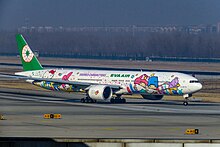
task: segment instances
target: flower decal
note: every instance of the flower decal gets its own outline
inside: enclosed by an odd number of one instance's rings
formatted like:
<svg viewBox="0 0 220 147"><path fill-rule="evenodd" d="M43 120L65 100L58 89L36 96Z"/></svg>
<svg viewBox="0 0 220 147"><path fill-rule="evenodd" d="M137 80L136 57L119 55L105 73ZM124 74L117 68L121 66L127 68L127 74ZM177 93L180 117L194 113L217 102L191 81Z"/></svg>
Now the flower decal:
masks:
<svg viewBox="0 0 220 147"><path fill-rule="evenodd" d="M28 45L25 45L22 50L22 57L25 62L31 62L34 56L33 52L31 50Z"/></svg>

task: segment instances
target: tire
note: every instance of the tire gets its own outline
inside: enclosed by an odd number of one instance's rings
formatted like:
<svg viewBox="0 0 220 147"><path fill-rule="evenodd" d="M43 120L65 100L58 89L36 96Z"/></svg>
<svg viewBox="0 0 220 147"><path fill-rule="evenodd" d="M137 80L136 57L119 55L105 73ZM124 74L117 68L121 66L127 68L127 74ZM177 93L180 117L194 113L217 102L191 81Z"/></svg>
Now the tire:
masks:
<svg viewBox="0 0 220 147"><path fill-rule="evenodd" d="M89 103L93 103L93 99L88 99L87 102Z"/></svg>
<svg viewBox="0 0 220 147"><path fill-rule="evenodd" d="M126 103L126 99L123 98L122 101L122 103Z"/></svg>
<svg viewBox="0 0 220 147"><path fill-rule="evenodd" d="M110 101L110 103L115 103L115 99L111 98Z"/></svg>
<svg viewBox="0 0 220 147"><path fill-rule="evenodd" d="M85 103L85 99L83 97L81 100L81 103Z"/></svg>
<svg viewBox="0 0 220 147"><path fill-rule="evenodd" d="M183 102L183 105L186 106L188 105L188 102L184 101L186 102Z"/></svg>

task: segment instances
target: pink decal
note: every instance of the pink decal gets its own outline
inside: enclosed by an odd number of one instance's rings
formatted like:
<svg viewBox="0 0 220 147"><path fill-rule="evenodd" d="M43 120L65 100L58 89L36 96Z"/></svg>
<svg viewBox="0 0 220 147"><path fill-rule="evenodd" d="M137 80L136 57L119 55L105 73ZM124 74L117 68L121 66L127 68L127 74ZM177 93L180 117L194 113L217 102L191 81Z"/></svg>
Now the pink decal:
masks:
<svg viewBox="0 0 220 147"><path fill-rule="evenodd" d="M49 73L54 74L55 74L56 70L50 70Z"/></svg>
<svg viewBox="0 0 220 147"><path fill-rule="evenodd" d="M68 74L63 76L62 80L63 80L67 81L72 74L74 72L72 72L68 73Z"/></svg>
<svg viewBox="0 0 220 147"><path fill-rule="evenodd" d="M67 81L68 81L68 80L72 74L74 72L72 72L68 73L68 74L63 76L62 79L62 80ZM65 84L62 84L62 87L65 88Z"/></svg>
<svg viewBox="0 0 220 147"><path fill-rule="evenodd" d="M145 74L144 74L139 77L135 79L134 84L138 84L145 83L143 84L148 85L148 82L149 76L148 76Z"/></svg>

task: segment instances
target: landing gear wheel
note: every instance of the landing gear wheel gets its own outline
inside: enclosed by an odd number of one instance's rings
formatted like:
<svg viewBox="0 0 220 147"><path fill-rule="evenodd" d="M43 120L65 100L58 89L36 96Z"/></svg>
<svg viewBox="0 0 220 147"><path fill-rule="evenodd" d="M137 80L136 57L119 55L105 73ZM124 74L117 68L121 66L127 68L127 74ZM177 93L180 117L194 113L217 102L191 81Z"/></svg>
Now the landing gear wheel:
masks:
<svg viewBox="0 0 220 147"><path fill-rule="evenodd" d="M183 103L184 106L187 106L188 104L187 100L186 102L185 100Z"/></svg>
<svg viewBox="0 0 220 147"><path fill-rule="evenodd" d="M79 101L81 101L81 103L96 103L96 100L94 100L90 98L83 98Z"/></svg>
<svg viewBox="0 0 220 147"><path fill-rule="evenodd" d="M110 101L110 103L126 103L126 100L123 98L111 98Z"/></svg>
<svg viewBox="0 0 220 147"><path fill-rule="evenodd" d="M87 103L93 103L93 99L87 99Z"/></svg>
<svg viewBox="0 0 220 147"><path fill-rule="evenodd" d="M188 105L188 101L191 96L192 98L192 94L184 94L183 96L185 100L183 103L184 106L187 106Z"/></svg>
<svg viewBox="0 0 220 147"><path fill-rule="evenodd" d="M110 101L110 103L115 103L115 99L113 98L111 98Z"/></svg>
<svg viewBox="0 0 220 147"><path fill-rule="evenodd" d="M81 100L81 103L85 103L85 99L83 97Z"/></svg>
<svg viewBox="0 0 220 147"><path fill-rule="evenodd" d="M110 103L114 104L115 103L115 99L113 98L111 98L110 101Z"/></svg>

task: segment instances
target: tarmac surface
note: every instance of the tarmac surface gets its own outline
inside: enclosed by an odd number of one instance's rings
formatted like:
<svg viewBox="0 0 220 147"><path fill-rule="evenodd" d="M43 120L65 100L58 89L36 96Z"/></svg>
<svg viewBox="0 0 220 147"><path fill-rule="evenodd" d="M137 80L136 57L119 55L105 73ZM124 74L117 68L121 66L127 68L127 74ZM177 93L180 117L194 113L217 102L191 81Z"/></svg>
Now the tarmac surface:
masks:
<svg viewBox="0 0 220 147"><path fill-rule="evenodd" d="M4 116L5 120L0 120L0 137L46 137L77 138L130 138L181 139L220 139L220 103L190 102L188 106L183 106L182 102L174 101L166 101L162 100L158 101L152 101L141 99L127 99L127 104L111 104L108 102L99 102L96 104L90 104L80 103L79 99L84 96L80 94L71 94L51 92L24 90L18 89L0 88L0 113ZM59 113L62 115L62 119L44 119L43 116L46 113ZM197 135L184 135L186 128L194 128L199 129L200 133Z"/></svg>

